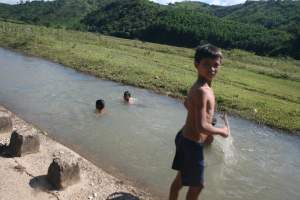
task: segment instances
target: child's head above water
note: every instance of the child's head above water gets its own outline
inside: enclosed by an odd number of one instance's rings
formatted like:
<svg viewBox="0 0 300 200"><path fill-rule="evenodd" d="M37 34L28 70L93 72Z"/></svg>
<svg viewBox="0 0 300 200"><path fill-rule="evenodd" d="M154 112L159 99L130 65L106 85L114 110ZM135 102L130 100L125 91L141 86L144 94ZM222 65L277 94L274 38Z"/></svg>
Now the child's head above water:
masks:
<svg viewBox="0 0 300 200"><path fill-rule="evenodd" d="M102 99L100 99L96 101L96 110L100 112L105 108L105 101Z"/></svg>
<svg viewBox="0 0 300 200"><path fill-rule="evenodd" d="M222 61L223 57L222 53L220 49L212 45L208 44L197 47L196 50L194 60L195 66L197 70L200 77L210 81L214 78L217 73Z"/></svg>
<svg viewBox="0 0 300 200"><path fill-rule="evenodd" d="M129 91L125 91L123 96L124 100L124 101L129 102L131 97L131 93Z"/></svg>

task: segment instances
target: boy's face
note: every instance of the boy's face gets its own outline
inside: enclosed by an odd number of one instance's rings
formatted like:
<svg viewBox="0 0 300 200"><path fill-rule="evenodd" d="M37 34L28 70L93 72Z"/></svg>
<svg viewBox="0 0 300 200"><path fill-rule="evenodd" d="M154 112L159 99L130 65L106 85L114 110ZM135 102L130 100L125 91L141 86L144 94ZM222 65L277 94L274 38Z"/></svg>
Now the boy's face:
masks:
<svg viewBox="0 0 300 200"><path fill-rule="evenodd" d="M200 61L199 63L195 63L195 68L196 66L199 75L207 80L211 81L216 75L221 65L221 60L219 57L214 59L209 58L205 58Z"/></svg>

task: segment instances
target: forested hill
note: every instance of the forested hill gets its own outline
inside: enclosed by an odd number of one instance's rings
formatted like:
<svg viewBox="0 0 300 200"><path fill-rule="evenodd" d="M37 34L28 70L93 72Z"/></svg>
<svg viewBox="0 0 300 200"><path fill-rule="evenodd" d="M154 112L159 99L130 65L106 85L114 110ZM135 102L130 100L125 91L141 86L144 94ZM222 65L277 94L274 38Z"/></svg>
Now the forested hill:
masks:
<svg viewBox="0 0 300 200"><path fill-rule="evenodd" d="M299 42L299 31L289 32L284 29L274 28L268 28L258 23L246 23L231 19L227 19L226 16L220 17L216 16L217 10L223 9L232 7L210 6L204 3L192 2L177 3L166 6L162 6L145 0L124 0L122 1L116 1L106 6L96 10L86 16L82 22L87 25L88 30L101 32L106 34L131 38L139 38L143 40L180 46L194 47L196 44L209 42L214 44L223 48L238 48L256 52L257 54L274 56L279 55L288 55L296 58L300 58L298 40Z"/></svg>
<svg viewBox="0 0 300 200"><path fill-rule="evenodd" d="M21 1L22 3L15 5L0 4L0 18L5 19L11 19L28 23L50 26L55 27L63 27L77 29L83 29L82 25L79 21L82 19L89 13L104 6L113 0L56 0L54 1L35 1L29 2Z"/></svg>
<svg viewBox="0 0 300 200"><path fill-rule="evenodd" d="M213 11L215 15L223 18L241 22L245 23L258 24L263 26L267 28L278 28L284 30L288 30L296 26L300 27L300 1L289 1L291 0L283 1L276 1L272 0L270 1L248 1L244 4L241 4L228 7L214 7L214 11Z"/></svg>
<svg viewBox="0 0 300 200"><path fill-rule="evenodd" d="M291 56L300 60L300 2L287 0L285 1L247 1L246 3L232 6L211 6L207 4L198 2L184 2L166 5L161 5L145 0L57 0L52 2L45 2L39 1L11 6L0 4L0 17L3 19L11 19L21 21L28 23L39 24L48 26L65 27L74 29L94 31L116 36L130 38L137 38L143 40L180 46L193 47L198 44L209 42L223 48L238 48L256 52L257 54L275 56Z"/></svg>

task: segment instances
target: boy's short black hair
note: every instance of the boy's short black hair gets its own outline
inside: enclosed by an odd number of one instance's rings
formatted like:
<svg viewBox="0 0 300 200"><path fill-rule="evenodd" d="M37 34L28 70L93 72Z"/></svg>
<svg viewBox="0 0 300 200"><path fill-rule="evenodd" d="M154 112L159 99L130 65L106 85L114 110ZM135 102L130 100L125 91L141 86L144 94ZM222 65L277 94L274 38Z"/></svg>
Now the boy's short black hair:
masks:
<svg viewBox="0 0 300 200"><path fill-rule="evenodd" d="M100 110L104 109L105 105L105 101L102 99L100 99L96 101L96 109Z"/></svg>
<svg viewBox="0 0 300 200"><path fill-rule="evenodd" d="M126 96L131 97L131 93L129 91L125 91L124 93L124 97L128 97Z"/></svg>
<svg viewBox="0 0 300 200"><path fill-rule="evenodd" d="M221 60L223 57L221 50L215 46L210 44L206 44L204 45L198 46L196 49L195 55L194 59L195 63L199 63L202 59L207 58L209 58L214 59L219 57Z"/></svg>

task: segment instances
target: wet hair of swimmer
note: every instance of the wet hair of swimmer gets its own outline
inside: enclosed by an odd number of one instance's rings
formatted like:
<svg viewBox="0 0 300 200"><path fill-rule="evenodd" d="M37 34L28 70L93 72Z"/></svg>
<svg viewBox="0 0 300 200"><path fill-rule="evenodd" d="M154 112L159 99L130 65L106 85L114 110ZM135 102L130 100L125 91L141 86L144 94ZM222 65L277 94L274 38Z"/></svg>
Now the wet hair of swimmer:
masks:
<svg viewBox="0 0 300 200"><path fill-rule="evenodd" d="M105 101L102 99L100 99L96 101L96 108L97 110L101 110L105 108Z"/></svg>
<svg viewBox="0 0 300 200"><path fill-rule="evenodd" d="M129 91L125 91L124 94L123 98L124 96L124 100L128 101L131 96L131 93Z"/></svg>
<svg viewBox="0 0 300 200"><path fill-rule="evenodd" d="M216 117L213 117L212 124L214 127L217 123L217 121Z"/></svg>

